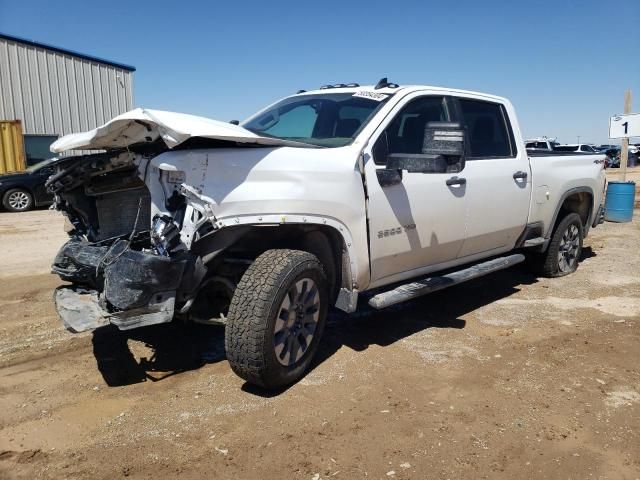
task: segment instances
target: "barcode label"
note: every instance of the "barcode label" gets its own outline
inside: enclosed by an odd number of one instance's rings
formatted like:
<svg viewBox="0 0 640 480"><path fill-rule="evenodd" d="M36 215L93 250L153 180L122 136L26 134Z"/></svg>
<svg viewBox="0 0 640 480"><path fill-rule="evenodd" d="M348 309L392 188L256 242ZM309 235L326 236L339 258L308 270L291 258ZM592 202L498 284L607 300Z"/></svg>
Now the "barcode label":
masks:
<svg viewBox="0 0 640 480"><path fill-rule="evenodd" d="M380 93L367 91L359 91L353 94L354 98L355 97L365 98L380 102L381 101L385 100L388 96L388 95Z"/></svg>

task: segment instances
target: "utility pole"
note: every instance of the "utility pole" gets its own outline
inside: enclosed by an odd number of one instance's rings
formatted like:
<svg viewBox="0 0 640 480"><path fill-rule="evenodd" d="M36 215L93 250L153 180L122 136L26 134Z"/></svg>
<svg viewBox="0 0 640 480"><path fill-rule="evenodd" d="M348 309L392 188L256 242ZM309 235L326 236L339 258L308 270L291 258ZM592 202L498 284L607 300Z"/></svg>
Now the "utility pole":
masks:
<svg viewBox="0 0 640 480"><path fill-rule="evenodd" d="M622 177L622 181L625 182L626 180L628 158L629 138L623 138L621 144L621 162L620 166ZM631 109L632 97L631 90L627 90L625 93L624 102L624 114L628 114L631 113Z"/></svg>
<svg viewBox="0 0 640 480"><path fill-rule="evenodd" d="M578 145L580 144L580 140L581 136L578 135L577 137L577 141Z"/></svg>

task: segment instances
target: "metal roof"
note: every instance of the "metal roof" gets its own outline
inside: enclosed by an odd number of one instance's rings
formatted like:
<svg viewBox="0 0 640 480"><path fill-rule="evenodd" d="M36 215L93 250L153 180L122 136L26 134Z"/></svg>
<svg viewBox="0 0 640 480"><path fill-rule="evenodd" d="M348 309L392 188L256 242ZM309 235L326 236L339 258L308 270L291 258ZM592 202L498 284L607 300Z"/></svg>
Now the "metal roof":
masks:
<svg viewBox="0 0 640 480"><path fill-rule="evenodd" d="M3 39L41 48L84 59L95 62L106 64L114 67L133 72L136 68L128 65L115 62L101 58L88 55L74 51L50 45L5 34L0 32L0 39Z"/></svg>

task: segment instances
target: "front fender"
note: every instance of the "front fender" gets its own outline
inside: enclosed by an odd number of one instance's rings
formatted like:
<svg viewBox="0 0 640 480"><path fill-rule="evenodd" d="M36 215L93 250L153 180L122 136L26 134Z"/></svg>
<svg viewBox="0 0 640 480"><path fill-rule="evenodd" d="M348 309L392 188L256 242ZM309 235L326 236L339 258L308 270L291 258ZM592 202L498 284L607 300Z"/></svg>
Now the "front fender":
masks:
<svg viewBox="0 0 640 480"><path fill-rule="evenodd" d="M327 216L304 215L296 214L283 213L279 214L255 215L240 215L232 217L216 218L216 226L221 229L226 227L245 226L267 226L290 225L311 225L326 226L335 230L342 240L347 253L349 277L347 282L342 283L349 285L352 290L358 290L369 282L368 260L358 253L354 240L354 236L348 227L338 219Z"/></svg>

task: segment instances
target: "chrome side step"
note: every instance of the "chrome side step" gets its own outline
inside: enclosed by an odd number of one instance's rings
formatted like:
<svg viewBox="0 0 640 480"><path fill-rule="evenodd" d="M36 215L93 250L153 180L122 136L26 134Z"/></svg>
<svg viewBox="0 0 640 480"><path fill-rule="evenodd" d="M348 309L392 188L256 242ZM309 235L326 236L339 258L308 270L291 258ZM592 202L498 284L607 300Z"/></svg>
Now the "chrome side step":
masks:
<svg viewBox="0 0 640 480"><path fill-rule="evenodd" d="M369 299L369 305L377 310L418 297L430 293L470 280L475 279L496 271L508 268L525 260L524 254L513 254L508 256L497 258L481 263L472 266L465 269L440 276L427 278L400 286L392 290L378 294Z"/></svg>

